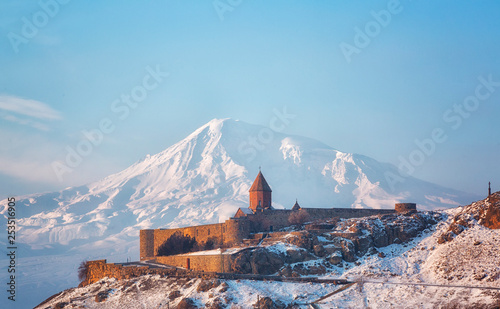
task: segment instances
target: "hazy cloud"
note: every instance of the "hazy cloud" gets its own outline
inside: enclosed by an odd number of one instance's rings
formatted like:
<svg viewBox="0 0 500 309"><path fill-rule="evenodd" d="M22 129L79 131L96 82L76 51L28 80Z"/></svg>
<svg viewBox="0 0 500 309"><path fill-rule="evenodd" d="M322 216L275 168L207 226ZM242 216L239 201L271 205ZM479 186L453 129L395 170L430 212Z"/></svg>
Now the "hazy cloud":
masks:
<svg viewBox="0 0 500 309"><path fill-rule="evenodd" d="M47 125L40 122L29 119L19 118L13 115L2 115L1 117L5 120L9 121L23 125L27 125L39 130L44 131L49 131L49 127Z"/></svg>
<svg viewBox="0 0 500 309"><path fill-rule="evenodd" d="M57 179L54 175L50 165L39 162L33 161L12 159L7 157L2 156L0 159L0 173L11 176L30 182L36 182L53 184L57 184Z"/></svg>
<svg viewBox="0 0 500 309"><path fill-rule="evenodd" d="M22 115L36 118L46 120L57 120L62 118L61 113L55 110L48 105L44 103L34 100L21 98L14 96L0 95L0 109L7 111L16 113Z"/></svg>

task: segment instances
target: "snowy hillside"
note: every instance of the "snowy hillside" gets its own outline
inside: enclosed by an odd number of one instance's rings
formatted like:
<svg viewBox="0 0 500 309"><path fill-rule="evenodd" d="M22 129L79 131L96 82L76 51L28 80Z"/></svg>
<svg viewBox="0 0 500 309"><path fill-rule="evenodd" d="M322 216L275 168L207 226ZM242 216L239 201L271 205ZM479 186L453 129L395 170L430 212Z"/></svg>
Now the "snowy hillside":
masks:
<svg viewBox="0 0 500 309"><path fill-rule="evenodd" d="M480 201L469 206L442 211L407 215L389 215L343 220L330 232L322 231L322 236L314 236L326 249L331 233L359 230L359 238L370 236L377 247L362 248L359 242L353 259L346 255L343 247L341 258L336 261L317 251L317 245L306 250L308 240L304 237L298 243L292 240L293 232L258 249L279 254L285 263L276 274L283 275L286 269L300 270L305 275L319 276L324 279L343 278L356 283L347 289L318 302L316 308L497 308L500 297L500 266L498 262L500 251L500 229L488 229L488 216L482 217L481 213L495 213L490 217L498 221L500 217L500 193L494 193L494 199ZM277 282L273 281L180 279L149 275L120 281L107 278L88 286L66 291L37 308L50 308L58 304L89 308L173 308L182 304L189 308L253 308L259 302L261 308L311 308L308 304L340 288L332 284ZM405 241L379 242L384 239L382 231L388 227L399 228L409 236ZM463 217L468 219L460 233L443 243L443 236L459 222L464 223ZM264 307L264 302L274 307Z"/></svg>
<svg viewBox="0 0 500 309"><path fill-rule="evenodd" d="M19 241L25 265L39 265L39 271L55 267L50 261L60 261L57 270L49 270L66 281L63 285L51 286L54 282L53 278L46 279L50 284L44 284L43 278L34 279L34 269L24 268L20 275L25 288L39 288L36 293L48 293L43 289L56 290L76 284L75 266L80 260L106 257L110 260L138 259L139 246L138 233L139 229L182 226L220 222L233 215L239 207L248 207L248 190L260 167L273 190L273 205L278 208L291 208L297 197L302 207L352 207L393 208L395 202L416 202L420 208L430 209L451 207L472 202L474 196L408 177L392 191L383 174L388 171L398 174L395 167L361 155L343 153L312 139L273 132L269 136L270 129L229 119L221 120L215 119L198 129L183 140L155 155L150 155L126 169L97 182L52 193L36 194L17 198ZM8 205L4 199L0 205ZM5 217L6 207L1 212Z"/></svg>

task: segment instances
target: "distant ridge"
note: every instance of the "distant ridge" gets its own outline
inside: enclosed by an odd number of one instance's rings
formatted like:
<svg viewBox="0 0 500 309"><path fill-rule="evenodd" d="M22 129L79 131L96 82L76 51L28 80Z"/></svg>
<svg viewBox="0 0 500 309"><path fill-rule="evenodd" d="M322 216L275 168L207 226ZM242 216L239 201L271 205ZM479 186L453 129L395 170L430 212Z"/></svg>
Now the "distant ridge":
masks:
<svg viewBox="0 0 500 309"><path fill-rule="evenodd" d="M258 136L260 131L268 128L230 119L214 119L196 130L184 139L155 155L148 155L125 170L90 184L52 193L30 195L18 201L18 206L24 205L22 224L25 229L21 241L34 248L56 245L76 245L79 249L88 248L93 243L114 242L125 243L136 236L139 229L184 226L219 222L234 214L239 207L248 207L248 192L260 165L266 170L266 177L273 185L273 207L278 208L292 208L296 198L300 199L302 207L317 207L321 208L342 207L393 208L395 203L409 201L418 203L420 209L446 208L470 203L475 197L465 193L442 187L411 177L391 191L384 177L386 171L397 173L396 167L362 155L341 152L313 139L274 132L272 141L267 140L253 149L248 141ZM267 183L261 183L264 188L270 188Z"/></svg>
<svg viewBox="0 0 500 309"><path fill-rule="evenodd" d="M271 132L269 128L229 119L214 119L196 130L184 139L157 154L149 155L122 171L96 182L55 192L29 195L17 198L17 223L20 228L16 243L23 251L18 263L30 266L19 273L18 290L33 291L33 296L46 297L56 292L78 284L76 269L81 261L108 258L110 262L139 259L139 229L163 228L215 223L234 215L238 208L250 206L248 192L260 165L273 189L273 208L290 208L298 198L302 207L316 208L345 207L394 208L394 202L416 202L420 209L444 208L467 204L479 198L409 177L395 187L394 192L387 184L383 173L389 171L397 174L396 167L361 155L344 153L313 139L273 132L272 137L260 141L259 132ZM4 200L0 209L5 218L8 203Z"/></svg>

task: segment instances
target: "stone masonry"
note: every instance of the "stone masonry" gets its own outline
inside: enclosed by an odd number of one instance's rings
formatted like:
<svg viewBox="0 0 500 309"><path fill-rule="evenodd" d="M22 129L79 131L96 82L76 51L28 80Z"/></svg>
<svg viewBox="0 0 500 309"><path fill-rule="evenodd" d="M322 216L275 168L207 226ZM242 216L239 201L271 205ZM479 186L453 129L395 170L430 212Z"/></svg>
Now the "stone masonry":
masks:
<svg viewBox="0 0 500 309"><path fill-rule="evenodd" d="M250 190L250 207L244 209L240 208L234 216L222 223L171 229L149 229L140 231L140 260L151 260L157 258L157 250L173 233L180 232L193 238L199 243L203 243L209 240L214 240L226 246L237 245L254 233L265 232L271 232L291 225L290 216L294 213L302 212L307 220L311 221L328 218L354 218L399 212L416 211L416 204L410 203L404 203L396 204L396 209L363 209L341 208L302 208L296 203L292 209L274 209L271 204L271 188L260 171ZM176 260L174 264L179 266L184 263Z"/></svg>

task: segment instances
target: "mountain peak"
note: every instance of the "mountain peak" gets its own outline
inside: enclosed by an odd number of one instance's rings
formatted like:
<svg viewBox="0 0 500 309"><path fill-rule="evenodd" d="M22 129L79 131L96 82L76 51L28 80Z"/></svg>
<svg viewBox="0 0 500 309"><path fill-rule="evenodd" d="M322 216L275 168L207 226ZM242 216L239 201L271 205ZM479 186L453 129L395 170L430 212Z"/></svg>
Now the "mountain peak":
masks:
<svg viewBox="0 0 500 309"><path fill-rule="evenodd" d="M266 127L229 119L213 119L182 140L160 152L146 157L120 172L88 185L66 189L60 192L30 195L16 199L16 206L23 210L18 220L24 231L18 241L33 250L28 250L32 256L37 255L37 249L63 254L70 251L79 254L83 258L96 258L117 253L123 256L139 256L138 239L140 229L157 228L169 228L221 222L235 214L238 208L249 208L249 190L255 173L261 165L265 168L267 187L262 180L262 188L272 187L273 208L291 208L297 197L305 208L324 208L341 207L364 208L394 208L395 202L415 202L421 210L452 207L477 199L464 193L434 185L411 177L406 178L404 183L391 190L387 184L384 172L389 171L397 175L397 167L363 156L340 152L314 139L277 132ZM5 217L8 203L4 200L2 213Z"/></svg>
<svg viewBox="0 0 500 309"><path fill-rule="evenodd" d="M195 132L200 131L202 131L209 127L210 131L220 131L220 130L224 124L224 123L233 121L235 121L230 118L214 118L196 130L195 131Z"/></svg>
<svg viewBox="0 0 500 309"><path fill-rule="evenodd" d="M148 156L122 171L86 186L67 189L59 193L40 194L29 196L18 201L29 210L24 224L31 232L26 234L25 243L32 245L68 244L77 239L88 242L109 237L124 237L132 231L150 227L171 227L215 223L234 215L237 209L248 207L249 193L254 173L260 165L266 167L267 187L273 187L273 206L277 208L290 208L297 197L305 207L393 208L396 202L416 202L420 209L452 207L476 198L463 193L431 184L409 177L395 190L389 190L384 174L387 170L397 173L396 167L363 156L342 153L313 139L269 131L269 136L261 137L265 127L225 118L211 120L184 139L157 154ZM38 228L44 224L50 222L51 228ZM122 235L121 230L129 232Z"/></svg>

